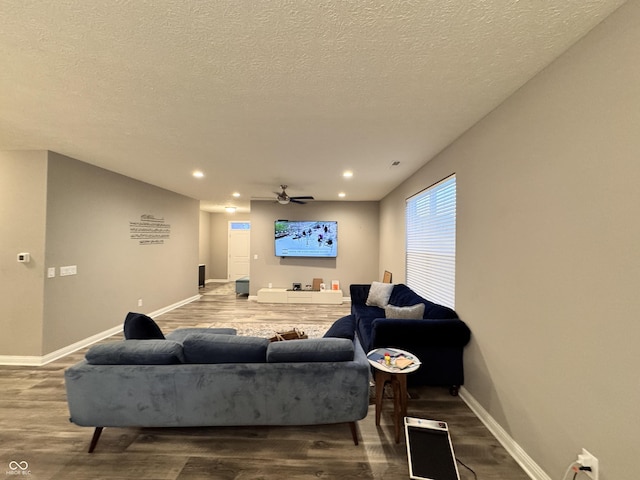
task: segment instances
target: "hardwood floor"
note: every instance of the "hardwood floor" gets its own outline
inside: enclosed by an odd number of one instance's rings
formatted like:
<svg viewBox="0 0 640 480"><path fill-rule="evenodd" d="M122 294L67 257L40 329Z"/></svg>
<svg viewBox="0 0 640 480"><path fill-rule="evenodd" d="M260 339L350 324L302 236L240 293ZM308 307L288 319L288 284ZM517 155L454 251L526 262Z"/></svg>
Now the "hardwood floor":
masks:
<svg viewBox="0 0 640 480"><path fill-rule="evenodd" d="M0 366L0 477L4 472L7 478L52 479L158 479L179 480L211 478L216 479L379 479L392 480L409 478L405 441L395 445L391 412L392 400L386 402L379 428L375 426L375 409L371 404L368 416L357 424L361 444L354 447L348 425L296 427L198 428L170 429L105 428L97 448L93 454L86 453L93 430L69 423L63 379L63 370L83 357L83 350L42 367L22 367ZM525 480L529 478L474 415L459 397L451 397L445 388L423 387L409 390L411 397L408 404L409 416L448 421L457 458L476 471L479 480ZM201 299L155 318L163 331L168 332L178 327L229 322L279 325L286 329L298 325L324 323L328 326L336 319L349 313L349 305L263 305L228 293L222 285L208 284ZM461 480L474 479L472 473L459 465Z"/></svg>

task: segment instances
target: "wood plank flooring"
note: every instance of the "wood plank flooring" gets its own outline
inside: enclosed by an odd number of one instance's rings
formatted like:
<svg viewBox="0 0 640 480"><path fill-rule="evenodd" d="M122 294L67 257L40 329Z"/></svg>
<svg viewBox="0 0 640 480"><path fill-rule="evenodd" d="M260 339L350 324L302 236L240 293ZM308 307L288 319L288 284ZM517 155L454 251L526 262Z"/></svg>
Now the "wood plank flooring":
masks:
<svg viewBox="0 0 640 480"><path fill-rule="evenodd" d="M69 423L63 379L63 370L83 357L83 350L42 367L22 367L0 366L0 477L37 479L155 479L177 480L198 479L279 479L408 479L408 469L405 443L395 444L391 414L392 400L387 400L380 427L375 427L375 410L372 404L366 418L358 423L360 446L353 445L348 425L296 427L197 428L171 429L106 428L94 454L86 453L93 430ZM451 397L445 388L409 388L409 415L449 422L456 456L473 469L480 480L525 480L529 478L475 416L459 397ZM336 319L349 313L349 305L287 305L259 304L229 292L224 285L208 284L201 299L155 318L165 333L180 327L225 322L271 323L277 328L324 322L328 326ZM474 479L470 472L459 465L461 479ZM28 462L28 469L23 472L19 469L14 462Z"/></svg>

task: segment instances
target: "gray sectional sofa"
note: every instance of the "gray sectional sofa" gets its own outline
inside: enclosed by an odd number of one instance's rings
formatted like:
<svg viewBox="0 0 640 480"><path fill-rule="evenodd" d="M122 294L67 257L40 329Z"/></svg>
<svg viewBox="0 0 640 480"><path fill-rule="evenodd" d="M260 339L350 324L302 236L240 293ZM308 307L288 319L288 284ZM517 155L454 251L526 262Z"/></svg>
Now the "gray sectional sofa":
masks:
<svg viewBox="0 0 640 480"><path fill-rule="evenodd" d="M166 339L117 341L94 346L87 352L85 359L65 370L65 381L71 421L77 425L96 427L89 449L92 453L104 427L181 427L204 426L305 425L348 423L356 446L358 442L355 422L367 416L369 392L369 364L364 351L358 342L348 338L321 338L270 343L266 338L235 336L232 331L215 332L211 329L182 329L167 335Z"/></svg>

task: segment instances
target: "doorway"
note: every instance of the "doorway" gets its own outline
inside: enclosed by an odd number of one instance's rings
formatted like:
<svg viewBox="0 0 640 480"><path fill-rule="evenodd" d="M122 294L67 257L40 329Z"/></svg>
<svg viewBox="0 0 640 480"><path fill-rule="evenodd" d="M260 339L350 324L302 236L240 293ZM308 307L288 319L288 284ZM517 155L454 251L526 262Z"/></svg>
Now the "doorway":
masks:
<svg viewBox="0 0 640 480"><path fill-rule="evenodd" d="M250 256L250 221L230 221L228 229L228 279L232 281L249 276Z"/></svg>

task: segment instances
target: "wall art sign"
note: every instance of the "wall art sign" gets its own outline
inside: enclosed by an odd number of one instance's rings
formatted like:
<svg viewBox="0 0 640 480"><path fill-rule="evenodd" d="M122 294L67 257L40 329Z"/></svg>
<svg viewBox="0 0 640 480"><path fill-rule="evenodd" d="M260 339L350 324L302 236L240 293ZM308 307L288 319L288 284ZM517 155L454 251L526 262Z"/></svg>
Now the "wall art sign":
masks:
<svg viewBox="0 0 640 480"><path fill-rule="evenodd" d="M165 222L165 218L157 218L151 214L142 214L139 221L130 221L130 239L138 241L139 245L153 245L164 244L165 240L170 240L171 225Z"/></svg>

